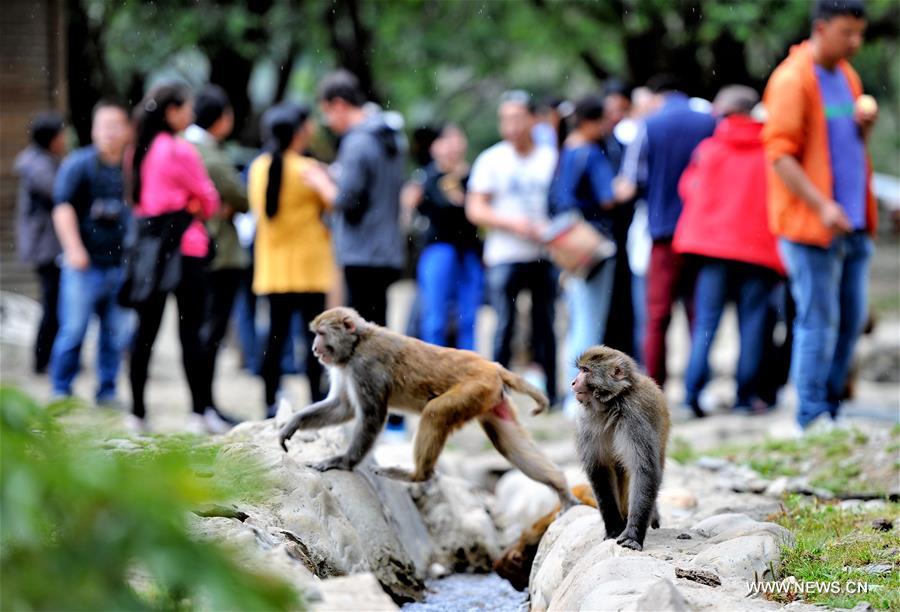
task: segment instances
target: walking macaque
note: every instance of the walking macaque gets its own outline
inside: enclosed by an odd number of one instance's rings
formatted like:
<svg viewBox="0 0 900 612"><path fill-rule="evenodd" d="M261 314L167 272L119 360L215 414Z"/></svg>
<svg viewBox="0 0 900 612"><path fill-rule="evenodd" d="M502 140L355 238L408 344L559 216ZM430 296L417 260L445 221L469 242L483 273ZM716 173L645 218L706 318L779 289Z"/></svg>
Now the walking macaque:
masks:
<svg viewBox="0 0 900 612"><path fill-rule="evenodd" d="M578 503L569 491L564 475L536 446L519 422L505 392L511 390L526 394L536 402L535 414L547 408L548 400L540 391L517 375L473 352L439 347L406 337L364 320L354 309L340 307L325 311L314 319L310 327L315 334L312 351L329 372L331 384L329 397L298 412L280 431L280 442L286 452L286 441L299 429L308 429L343 423L357 417L355 433L345 454L334 457L312 466L321 471L333 469L351 470L368 454L385 423L389 407L422 414L414 444L415 469L411 472L398 468L379 468L377 474L406 481L425 481L433 475L437 460L449 435L471 419L477 419L498 451L527 476L553 488L565 509Z"/></svg>
<svg viewBox="0 0 900 612"><path fill-rule="evenodd" d="M656 501L662 478L670 420L664 396L655 382L640 373L635 362L623 353L605 346L588 348L577 361L579 372L572 383L575 397L584 408L578 423L577 445L582 464L594 491L606 529L607 538L617 537L617 543L624 547L641 551L648 526L659 528L659 519Z"/></svg>

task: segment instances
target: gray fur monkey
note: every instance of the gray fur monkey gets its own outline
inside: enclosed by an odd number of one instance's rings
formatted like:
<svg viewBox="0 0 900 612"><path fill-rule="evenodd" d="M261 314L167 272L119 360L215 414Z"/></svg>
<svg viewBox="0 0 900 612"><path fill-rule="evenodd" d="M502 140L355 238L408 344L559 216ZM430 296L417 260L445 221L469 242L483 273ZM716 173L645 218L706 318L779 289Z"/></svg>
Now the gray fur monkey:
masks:
<svg viewBox="0 0 900 612"><path fill-rule="evenodd" d="M617 537L618 545L641 551L648 526L659 528L659 519L656 501L662 479L670 420L665 398L655 382L640 373L635 362L624 353L605 346L595 346L584 352L577 361L579 371L572 384L575 396L584 409L578 421L577 445L582 464L591 484L605 524L607 538Z"/></svg>

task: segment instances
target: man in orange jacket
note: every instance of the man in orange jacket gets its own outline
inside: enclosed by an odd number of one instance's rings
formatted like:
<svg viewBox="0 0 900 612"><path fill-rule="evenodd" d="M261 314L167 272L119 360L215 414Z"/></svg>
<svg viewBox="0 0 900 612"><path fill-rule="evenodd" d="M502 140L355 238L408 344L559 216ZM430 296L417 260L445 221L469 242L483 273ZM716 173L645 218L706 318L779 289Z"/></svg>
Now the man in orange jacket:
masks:
<svg viewBox="0 0 900 612"><path fill-rule="evenodd" d="M805 430L818 416L827 414L836 419L854 347L865 320L869 261L873 248L869 234L876 230L876 207L870 186L871 169L864 141L877 117L877 109L856 101L863 95L859 77L847 61L861 46L866 23L862 0L816 0L813 6L813 31L810 39L795 47L769 78L764 98L769 119L762 134L769 163L769 225L779 239L797 310L794 326L793 379L799 398L797 424Z"/></svg>

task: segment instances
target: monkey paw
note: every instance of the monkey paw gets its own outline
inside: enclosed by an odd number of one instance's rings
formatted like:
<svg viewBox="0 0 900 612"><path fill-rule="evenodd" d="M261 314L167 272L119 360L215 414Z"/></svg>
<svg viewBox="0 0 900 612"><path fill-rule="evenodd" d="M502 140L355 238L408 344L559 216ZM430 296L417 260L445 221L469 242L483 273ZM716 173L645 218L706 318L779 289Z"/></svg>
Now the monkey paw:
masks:
<svg viewBox="0 0 900 612"><path fill-rule="evenodd" d="M343 470L348 470L352 469L346 457L342 456L336 456L318 463L310 464L307 466L318 471L323 472L336 469Z"/></svg>
<svg viewBox="0 0 900 612"><path fill-rule="evenodd" d="M637 539L627 531L618 537L617 542L620 546L634 550L638 551L642 551L643 548L642 543L638 542Z"/></svg>

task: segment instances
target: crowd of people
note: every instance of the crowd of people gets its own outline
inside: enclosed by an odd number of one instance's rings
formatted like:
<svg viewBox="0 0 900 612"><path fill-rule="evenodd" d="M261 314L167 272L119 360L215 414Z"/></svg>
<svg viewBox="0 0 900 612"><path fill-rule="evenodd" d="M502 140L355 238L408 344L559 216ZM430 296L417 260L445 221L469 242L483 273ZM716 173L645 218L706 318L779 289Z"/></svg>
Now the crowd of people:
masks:
<svg viewBox="0 0 900 612"><path fill-rule="evenodd" d="M690 356L684 382L685 407L698 417L706 415L700 394L710 377L709 354L726 303L736 304L740 335L734 409L755 415L772 409L792 363L801 430L824 414L837 421L852 352L865 318L867 273L876 219L865 140L878 112L864 103L859 79L848 61L862 43L866 15L861 1L817 2L810 39L795 47L770 77L763 100L750 86L727 85L710 104L688 96L676 77L660 74L634 90L611 80L600 94L540 103L520 89L504 94L498 103L499 142L479 153L469 167L465 129L452 123L431 127L410 152L400 117L369 104L354 75L340 70L322 79L316 96L319 114L338 142L334 159L327 165L309 153L317 122L310 106L284 101L260 117L261 150L242 174L223 148L235 122L226 92L212 84L195 93L181 83L154 86L133 110L104 99L93 110L91 144L65 155L64 124L59 115L40 115L31 124L32 144L19 156L19 247L40 277L43 313L35 348L35 372L49 371L53 396L70 397L87 328L95 314L99 320L96 403L115 403L117 374L124 355L129 357L132 426L144 429L148 365L170 293L177 303L183 364L192 402L190 432L221 432L235 423L213 398L216 360L231 321L235 321L245 365L263 378L265 414L275 415L283 373L296 371L294 340L306 346L302 363L314 401L325 396L328 384L312 352L308 322L329 305L345 303L376 324L386 325L388 287L403 276L411 234L415 234L417 297L409 330L427 342L475 350L477 310L487 301L497 317L491 357L506 367L514 360L521 293L529 292L530 323L525 362L541 375L550 403L575 411L575 399L557 388L557 297L567 309L566 363L592 345L604 343L633 355L660 386L666 384L666 336L675 302L682 301L691 324ZM268 304L267 332L258 331L257 297ZM424 166L409 175L410 154Z"/></svg>

